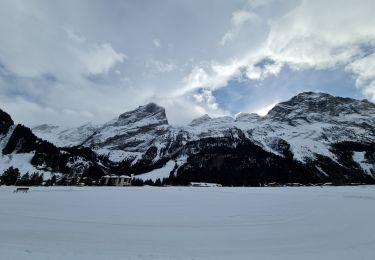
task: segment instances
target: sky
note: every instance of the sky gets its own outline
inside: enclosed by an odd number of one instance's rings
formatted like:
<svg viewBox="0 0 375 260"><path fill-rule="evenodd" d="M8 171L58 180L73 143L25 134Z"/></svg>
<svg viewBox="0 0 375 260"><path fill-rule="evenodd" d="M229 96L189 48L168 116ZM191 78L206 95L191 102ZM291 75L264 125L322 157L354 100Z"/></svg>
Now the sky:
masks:
<svg viewBox="0 0 375 260"><path fill-rule="evenodd" d="M173 125L182 125L201 115L208 114L213 117L226 115L233 116L240 112L254 112L263 115L278 102L284 101L303 91L319 91L335 95L375 101L375 0L233 0L229 1L215 0L63 0L0 0L0 108L11 114L15 121L31 126L44 123L68 126L77 126L88 122L103 123L139 106L154 102L165 108L169 122Z"/></svg>

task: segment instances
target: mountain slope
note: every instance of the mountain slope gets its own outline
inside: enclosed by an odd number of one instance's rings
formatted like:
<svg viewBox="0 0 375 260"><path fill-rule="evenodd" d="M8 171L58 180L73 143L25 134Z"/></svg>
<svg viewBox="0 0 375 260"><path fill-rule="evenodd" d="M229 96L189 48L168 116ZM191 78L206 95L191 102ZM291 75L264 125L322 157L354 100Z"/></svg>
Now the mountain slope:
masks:
<svg viewBox="0 0 375 260"><path fill-rule="evenodd" d="M81 126L73 128L63 128L59 126L54 125L50 125L44 124L32 127L32 132L42 139L47 140L53 143L59 147L71 147L79 145L92 135L96 131L98 127L90 123L88 123Z"/></svg>
<svg viewBox="0 0 375 260"><path fill-rule="evenodd" d="M89 148L108 164L111 171L116 173L135 174L150 172L165 165L176 165L166 183L184 184L190 181L212 181L230 185L260 185L272 182L288 183L292 182L307 183L333 182L337 184L358 182L374 184L375 167L375 105L371 102L333 96L323 93L305 92L277 105L264 117L253 114L240 113L236 118L228 117L210 118L207 114L182 127L169 126L164 108L152 103L122 114L118 118L92 130L83 131L87 137L80 147Z"/></svg>
<svg viewBox="0 0 375 260"><path fill-rule="evenodd" d="M271 181L284 182L333 182L338 183L360 182L373 183L375 171L374 151L375 143L375 105L365 100L361 101L346 98L334 97L327 94L307 92L300 94L288 101L277 105L264 117L259 117L248 115L242 115L233 122L224 118L219 118L206 120L192 128L183 129L190 133L188 141L194 141L191 145L200 150L178 171L185 174L185 179L191 182L191 176L199 175L198 179L207 181L224 179L228 182L239 179L236 184L251 182L265 183ZM257 152L259 148L268 153L262 154Z"/></svg>
<svg viewBox="0 0 375 260"><path fill-rule="evenodd" d="M83 148L68 148L64 149L58 148L50 142L41 139L34 135L31 129L19 124L15 125L10 116L0 109L0 173L12 166L20 169L21 174L36 172L40 172L46 175L55 174L65 174L72 178L79 176L86 176L98 178L103 175L105 169L98 158L91 150Z"/></svg>

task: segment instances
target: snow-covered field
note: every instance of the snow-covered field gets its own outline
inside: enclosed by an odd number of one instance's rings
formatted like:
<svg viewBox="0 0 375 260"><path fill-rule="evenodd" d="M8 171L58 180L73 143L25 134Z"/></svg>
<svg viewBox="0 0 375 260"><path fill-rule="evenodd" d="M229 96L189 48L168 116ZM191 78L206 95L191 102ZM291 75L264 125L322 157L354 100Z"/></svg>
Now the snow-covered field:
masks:
<svg viewBox="0 0 375 260"><path fill-rule="evenodd" d="M14 187L1 186L0 191L0 258L16 260L21 259L141 259L182 259L187 260L210 259L214 260L237 259L375 259L375 186L343 187L238 188L204 188L172 187L165 188L147 187L101 188L77 187L31 188L30 193L13 193Z"/></svg>

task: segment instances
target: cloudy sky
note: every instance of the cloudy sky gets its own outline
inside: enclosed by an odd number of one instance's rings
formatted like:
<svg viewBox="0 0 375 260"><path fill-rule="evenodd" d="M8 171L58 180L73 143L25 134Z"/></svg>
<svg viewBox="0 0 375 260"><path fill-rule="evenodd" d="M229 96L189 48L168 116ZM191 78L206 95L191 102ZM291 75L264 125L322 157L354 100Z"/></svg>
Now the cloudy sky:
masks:
<svg viewBox="0 0 375 260"><path fill-rule="evenodd" d="M206 113L212 116L233 115L239 112L255 112L263 114L277 102L285 100L298 93L307 90L327 92L331 94L375 101L375 1L371 0L233 0L229 1L215 0L127 0L11 0L0 0L0 108L11 114L16 121L29 125L48 123L73 126L88 122L101 123L111 119L126 111L149 102L155 102L165 107L170 123L180 125Z"/></svg>

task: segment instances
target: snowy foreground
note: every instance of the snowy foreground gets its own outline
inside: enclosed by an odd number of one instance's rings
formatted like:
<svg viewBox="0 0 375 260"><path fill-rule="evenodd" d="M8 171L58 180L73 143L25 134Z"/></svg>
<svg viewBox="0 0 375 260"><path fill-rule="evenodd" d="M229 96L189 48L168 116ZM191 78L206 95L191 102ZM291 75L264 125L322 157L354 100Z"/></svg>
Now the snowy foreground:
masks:
<svg viewBox="0 0 375 260"><path fill-rule="evenodd" d="M375 251L375 186L345 187L234 188L204 188L172 187L168 188L142 187L109 188L105 187L76 187L32 188L29 193L13 193L14 187L1 186L0 191L0 254L2 259L141 259L216 259L374 259Z"/></svg>

